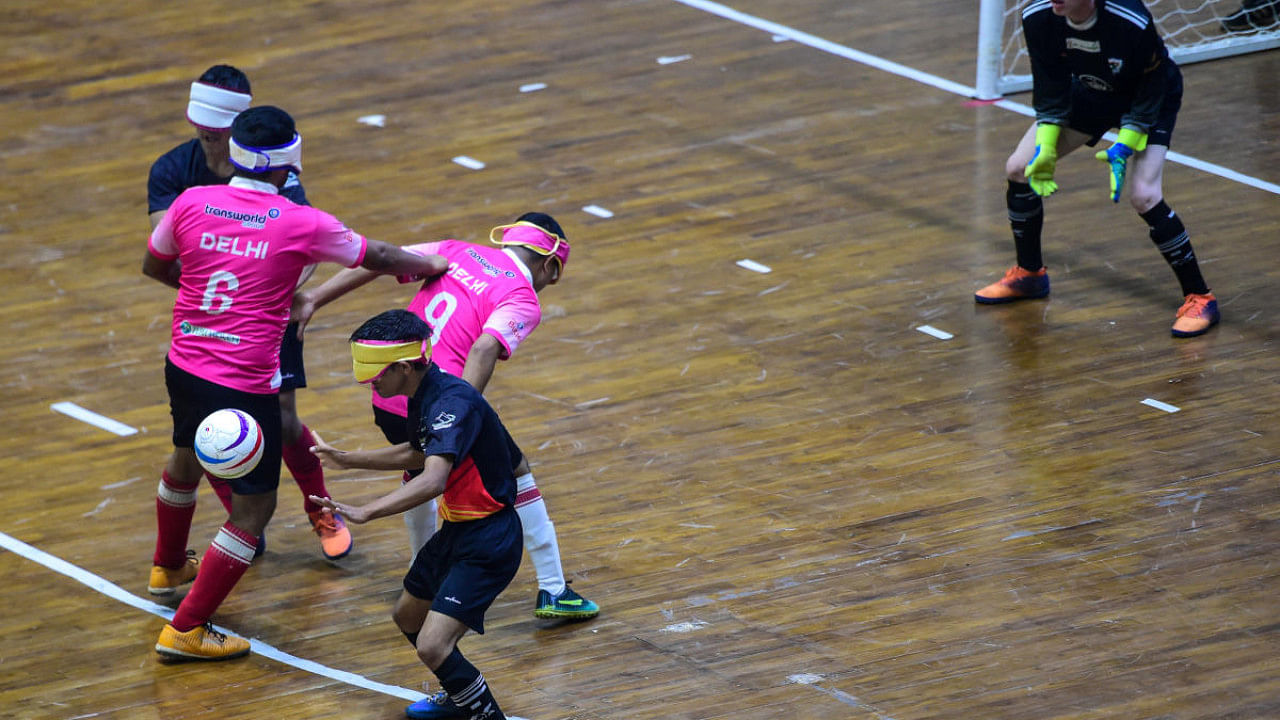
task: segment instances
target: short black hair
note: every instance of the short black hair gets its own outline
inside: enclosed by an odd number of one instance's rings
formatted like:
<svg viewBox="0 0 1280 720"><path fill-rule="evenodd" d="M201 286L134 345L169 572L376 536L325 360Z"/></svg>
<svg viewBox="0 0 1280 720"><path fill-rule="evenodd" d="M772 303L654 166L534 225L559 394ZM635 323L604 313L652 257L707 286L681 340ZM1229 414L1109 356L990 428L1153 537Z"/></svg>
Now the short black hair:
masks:
<svg viewBox="0 0 1280 720"><path fill-rule="evenodd" d="M527 212L517 218L517 222L527 222L532 223L566 241L567 237L558 222L551 216L547 214L539 212Z"/></svg>
<svg viewBox="0 0 1280 720"><path fill-rule="evenodd" d="M431 326L416 314L404 309L397 309L383 312L367 320L350 335L349 342L369 340L388 342L408 342L425 340L431 337L433 333Z"/></svg>
<svg viewBox="0 0 1280 720"><path fill-rule="evenodd" d="M219 64L211 67L200 76L197 82L216 86L224 89L247 94L251 94L250 84L248 78L241 70L229 65Z"/></svg>
<svg viewBox="0 0 1280 720"><path fill-rule="evenodd" d="M275 147L287 144L292 141L296 131L294 120L287 112L276 107L267 105L250 108L238 114L232 122L232 138L240 145L250 147Z"/></svg>

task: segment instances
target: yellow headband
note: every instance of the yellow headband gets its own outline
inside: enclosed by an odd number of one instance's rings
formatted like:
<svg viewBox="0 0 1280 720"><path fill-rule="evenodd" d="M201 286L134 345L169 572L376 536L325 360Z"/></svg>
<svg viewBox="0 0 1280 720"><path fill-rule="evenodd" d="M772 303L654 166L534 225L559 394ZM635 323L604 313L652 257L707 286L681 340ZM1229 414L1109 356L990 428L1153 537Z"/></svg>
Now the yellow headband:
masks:
<svg viewBox="0 0 1280 720"><path fill-rule="evenodd" d="M376 379L392 364L404 361L413 362L429 360L431 352L430 339L420 341L396 342L365 340L351 342L350 347L353 360L353 372L357 383L369 383Z"/></svg>

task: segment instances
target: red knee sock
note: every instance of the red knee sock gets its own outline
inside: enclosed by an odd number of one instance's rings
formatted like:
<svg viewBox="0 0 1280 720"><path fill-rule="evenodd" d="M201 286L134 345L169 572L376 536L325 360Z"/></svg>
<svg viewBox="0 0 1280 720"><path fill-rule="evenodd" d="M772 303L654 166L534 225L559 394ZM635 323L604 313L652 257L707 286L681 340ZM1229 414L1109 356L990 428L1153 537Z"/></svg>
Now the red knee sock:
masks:
<svg viewBox="0 0 1280 720"><path fill-rule="evenodd" d="M219 531L202 559L197 576L190 590L179 606L171 623L180 632L186 632L206 622L240 579L252 562L257 541L255 537L233 525L228 521Z"/></svg>
<svg viewBox="0 0 1280 720"><path fill-rule="evenodd" d="M206 473L205 475L219 500L230 516L232 509L232 492L231 482Z"/></svg>
<svg viewBox="0 0 1280 720"><path fill-rule="evenodd" d="M177 484L165 470L157 490L156 507L157 525L158 529L153 564L170 568L181 567L185 561L188 537L196 504L196 492L198 485L184 487Z"/></svg>
<svg viewBox="0 0 1280 720"><path fill-rule="evenodd" d="M311 495L322 497L329 497L324 481L323 468L318 458L309 449L316 444L309 429L304 424L299 439L294 443L283 448L282 457L284 463L294 478L304 498L304 509L308 512L318 512L322 507L306 499Z"/></svg>

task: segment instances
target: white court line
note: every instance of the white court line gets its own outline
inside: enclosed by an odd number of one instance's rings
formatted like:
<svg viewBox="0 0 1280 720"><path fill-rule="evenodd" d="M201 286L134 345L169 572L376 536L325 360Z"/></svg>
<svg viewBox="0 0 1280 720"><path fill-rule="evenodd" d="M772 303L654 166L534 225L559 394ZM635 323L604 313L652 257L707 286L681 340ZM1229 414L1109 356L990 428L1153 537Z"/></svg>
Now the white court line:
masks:
<svg viewBox="0 0 1280 720"><path fill-rule="evenodd" d="M0 531L0 546L14 553L73 579L100 593L125 604L168 620L172 619L174 612L171 608L134 596L113 583L8 535ZM252 653L305 671L347 684L414 702L426 696L422 692L377 682L356 674L327 667L318 663L293 656L259 640L250 639ZM214 626L221 632L231 632L224 628Z"/></svg>
<svg viewBox="0 0 1280 720"><path fill-rule="evenodd" d="M967 98L977 98L976 88L951 81L860 51L856 50L780 24L744 13L721 4L707 0L672 0L678 3L751 27L770 33L774 43L777 37L783 37L816 49ZM1171 151L1167 156L1167 160L1280 196L1280 185L1240 173L1231 169ZM999 100L992 105L1033 118L1033 108L1007 100ZM1109 133L1107 138L1114 141L1115 136Z"/></svg>
<svg viewBox="0 0 1280 720"><path fill-rule="evenodd" d="M519 88L519 92L524 93L539 91L548 88L547 83L537 82L521 85Z"/></svg>
<svg viewBox="0 0 1280 720"><path fill-rule="evenodd" d="M737 265L745 269L760 273L769 273L773 270L769 266L759 263L753 260L744 258L736 261Z"/></svg>
<svg viewBox="0 0 1280 720"><path fill-rule="evenodd" d="M954 334L935 328L930 325L922 325L915 328L925 334L932 336L941 340L948 340L953 338Z"/></svg>
<svg viewBox="0 0 1280 720"><path fill-rule="evenodd" d="M1156 409L1164 411L1168 413L1175 413L1181 410L1179 407L1150 398L1142 400L1141 404L1149 406Z"/></svg>
<svg viewBox="0 0 1280 720"><path fill-rule="evenodd" d="M107 417L86 409L72 402L59 402L51 405L51 409L120 436L128 436L138 433L137 429Z"/></svg>
<svg viewBox="0 0 1280 720"><path fill-rule="evenodd" d="M610 218L614 216L613 212L603 207L593 204L582 207L582 210L587 213L603 218Z"/></svg>
<svg viewBox="0 0 1280 720"><path fill-rule="evenodd" d="M467 156L457 156L451 159L455 163L467 168L475 170L479 170L485 168L485 163Z"/></svg>

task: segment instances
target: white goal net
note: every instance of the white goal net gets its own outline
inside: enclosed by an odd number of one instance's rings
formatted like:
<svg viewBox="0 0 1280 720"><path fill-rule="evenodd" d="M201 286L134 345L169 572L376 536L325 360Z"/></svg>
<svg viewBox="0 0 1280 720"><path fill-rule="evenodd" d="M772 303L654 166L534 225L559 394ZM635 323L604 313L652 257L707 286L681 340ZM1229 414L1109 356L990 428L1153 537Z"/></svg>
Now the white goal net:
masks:
<svg viewBox="0 0 1280 720"><path fill-rule="evenodd" d="M1145 0L1173 59L1180 65L1272 48L1280 47L1280 0ZM977 89L979 98L990 99L1031 88L1030 65L1021 31L1021 10L1032 0L981 0Z"/></svg>

